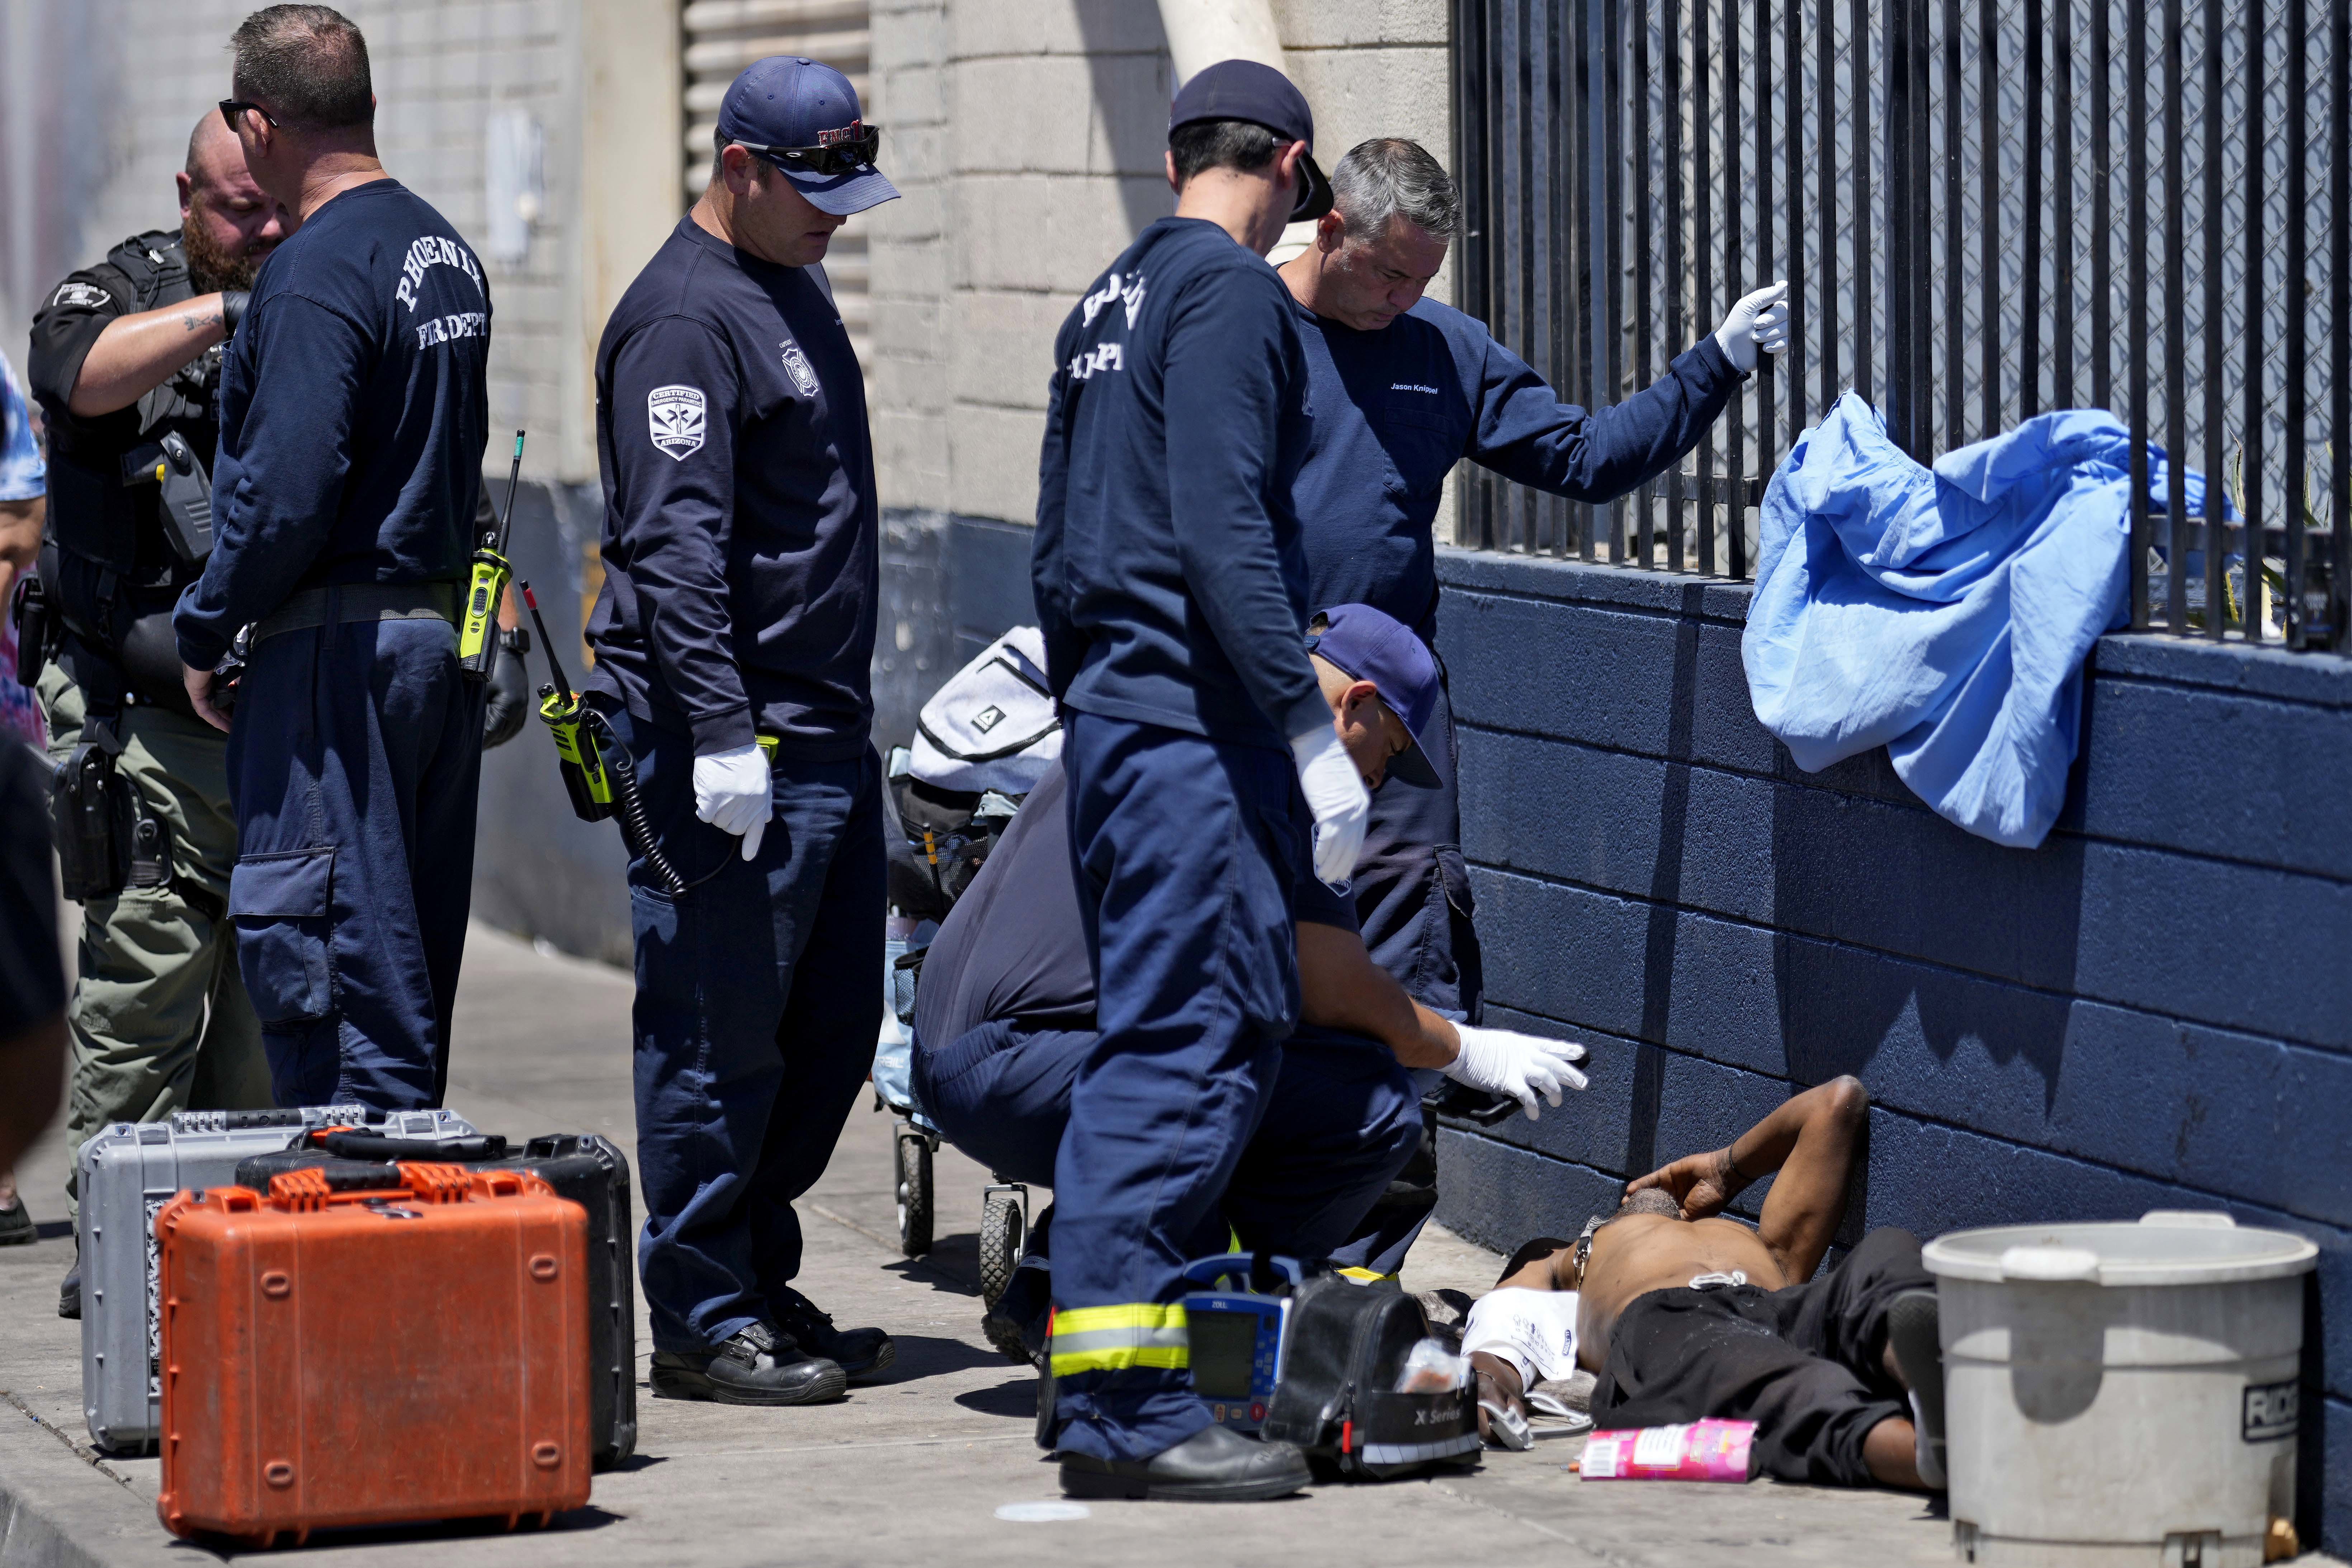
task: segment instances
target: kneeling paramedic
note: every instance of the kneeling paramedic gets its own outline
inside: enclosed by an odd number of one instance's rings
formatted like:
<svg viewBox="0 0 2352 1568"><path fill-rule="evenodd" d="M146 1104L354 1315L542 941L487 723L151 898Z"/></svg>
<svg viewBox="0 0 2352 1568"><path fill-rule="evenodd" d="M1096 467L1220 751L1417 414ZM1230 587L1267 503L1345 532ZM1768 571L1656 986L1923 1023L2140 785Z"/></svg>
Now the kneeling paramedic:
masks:
<svg viewBox="0 0 2352 1568"><path fill-rule="evenodd" d="M468 914L487 693L459 665L457 619L483 479L490 302L481 264L441 215L388 174L376 156L369 58L359 28L324 6L279 5L254 13L234 35L233 99L221 105L257 184L301 222L262 268L224 366L212 510L216 542L201 577L181 595L173 619L184 680L197 714L229 732L228 770L239 842L227 900L245 985L261 1023L274 1097L282 1107L352 1101L386 1111L440 1106L446 1088L450 1023ZM236 642L248 648L232 728L215 681Z"/></svg>
<svg viewBox="0 0 2352 1568"><path fill-rule="evenodd" d="M1419 1145L1421 1089L1408 1069L1436 1069L1474 1088L1511 1096L1534 1115L1537 1097L1582 1086L1582 1046L1451 1023L1419 1005L1366 953L1350 904L1299 868L1294 880L1301 1024L1282 1045L1277 1073L1227 1185L1182 1248L1195 1257L1223 1251L1229 1230L1250 1251L1319 1259L1345 1240ZM1102 1042L1069 844L1065 774L1057 763L1039 784L926 952L918 995L913 1074L918 1100L952 1144L1010 1181L1050 1184L1069 1124L1073 1084ZM1407 628L1367 605L1329 609L1308 635L1313 662L1339 742L1375 789L1385 775L1419 775L1428 765L1413 736L1429 727L1438 680L1430 652ZM1050 1214L1038 1219L1024 1265L988 1323L1000 1348L1034 1354L1045 1346Z"/></svg>
<svg viewBox="0 0 2352 1568"><path fill-rule="evenodd" d="M1243 1500L1284 1496L1309 1479L1303 1456L1290 1445L1253 1443L1217 1425L1191 1385L1181 1296L1186 1251L1223 1196L1274 1085L1299 1005L1291 899L1311 813L1316 874L1344 888L1360 847L1370 795L1336 733L1304 647L1307 574L1288 490L1308 437L1307 374L1288 297L1264 259L1287 220L1324 211L1328 187L1308 156L1313 125L1305 100L1278 70L1230 59L1196 73L1175 99L1166 168L1179 202L1099 275L1058 331L1042 458L1032 581L1053 690L1065 717L1071 851L1102 1037L1071 1083L1069 1127L1055 1158L1055 1361L1061 1484L1072 1495Z"/></svg>
<svg viewBox="0 0 2352 1568"><path fill-rule="evenodd" d="M803 1260L794 1202L822 1173L871 1062L878 1030L885 890L879 764L868 741L878 563L874 470L861 372L818 263L845 217L894 197L847 79L816 61L779 56L748 67L723 97L709 186L615 307L598 350L597 380L606 580L587 631L597 658L585 698L634 762L647 817L677 882L640 853L629 871L637 988L633 1016L639 1174L646 1212L638 1260L655 1341L649 1384L656 1396L775 1406L840 1397L849 1378L880 1373L896 1352L880 1329L840 1330L791 1284Z"/></svg>

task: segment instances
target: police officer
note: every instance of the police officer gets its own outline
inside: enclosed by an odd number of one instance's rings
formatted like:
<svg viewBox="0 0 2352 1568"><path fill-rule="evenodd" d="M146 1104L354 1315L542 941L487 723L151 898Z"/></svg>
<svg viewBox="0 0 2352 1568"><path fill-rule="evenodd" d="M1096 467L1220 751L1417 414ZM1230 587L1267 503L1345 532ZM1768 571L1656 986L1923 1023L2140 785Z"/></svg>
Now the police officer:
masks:
<svg viewBox="0 0 2352 1568"><path fill-rule="evenodd" d="M1187 1249L1224 1190L1276 1078L1299 1005L1293 930L1294 870L1312 824L1314 873L1344 886L1361 838L1367 785L1337 735L1304 647L1307 583L1289 494L1307 438L1307 371L1289 300L1263 260L1289 218L1322 212L1328 190L1309 155L1313 122L1304 98L1278 70L1225 60L1188 80L1171 108L1168 173L1179 202L1099 275L1059 331L1043 450L1033 581L1054 690L1065 714L1070 838L1097 999L1099 1039L1076 1077L1055 1172L1053 1370L1062 1487L1074 1496L1252 1500L1296 1491L1308 1473L1296 1447L1249 1442L1218 1425L1192 1388L1180 1296Z"/></svg>
<svg viewBox="0 0 2352 1568"><path fill-rule="evenodd" d="M874 163L878 141L845 76L812 59L776 56L749 66L722 98L709 186L614 308L597 353L598 439L607 504L602 551L606 578L587 632L596 655L587 699L634 760L651 826L687 889L668 885L640 858L629 873L638 988L634 1009L638 1172L647 1214L638 1258L655 1344L649 1385L658 1396L781 1406L825 1400L891 1364L896 1348L880 1329L841 1330L791 1284L803 1260L794 1202L821 1174L871 1062L878 1029L884 877L879 763L870 744L870 673L878 594L877 507L862 375L819 263L845 219L898 195Z"/></svg>
<svg viewBox="0 0 2352 1568"><path fill-rule="evenodd" d="M227 897L247 988L262 1025L276 1100L286 1106L351 1100L386 1111L439 1105L470 890L485 693L457 665L456 619L482 479L490 301L479 261L439 214L387 174L375 156L368 53L359 28L325 5L285 5L253 13L234 34L233 99L220 106L257 184L302 225L263 268L222 372L220 446L212 494L215 544L200 579L183 594L173 621L185 685L200 716L229 730L216 672L236 642L246 647L228 754L240 846Z"/></svg>
<svg viewBox="0 0 2352 1568"><path fill-rule="evenodd" d="M1352 148L1332 170L1333 204L1306 250L1280 268L1304 346L1316 414L1310 446L1293 487L1314 603L1360 601L1379 607L1433 642L1438 594L1432 532L1446 474L1464 458L1525 485L1586 502L1612 500L1656 477L1694 447L1758 361L1786 342L1785 285L1775 284L1738 300L1718 329L1676 358L1663 380L1618 405L1590 410L1565 402L1477 320L1423 297L1460 223L1454 184L1427 151L1407 139L1373 139ZM1374 958L1422 1002L1451 1018L1479 1020L1484 987L1461 842L1451 705L1442 689L1431 750L1437 782L1396 784L1376 796L1354 889L1364 939ZM1363 1234L1333 1256L1362 1278L1392 1276L1434 1203L1433 1120L1422 1155Z"/></svg>
<svg viewBox="0 0 2352 1568"><path fill-rule="evenodd" d="M84 789L125 783L137 808L133 844L116 847L113 875L86 884L79 964L69 1015L73 1055L66 1135L74 1147L108 1122L156 1121L181 1108L246 1109L271 1103L258 1026L240 979L226 907L236 837L230 806L225 737L196 717L182 681L169 622L177 594L200 574L206 534L188 516L191 499L201 507L218 436L214 408L225 342L238 325L257 268L293 226L286 209L253 183L230 129L213 112L195 126L178 180L181 227L139 234L57 286L34 321L28 371L49 434L49 504L37 580L26 589L45 603L27 626L48 646L24 651L26 668L37 668L52 760L63 763L88 742L100 748L73 776ZM60 1315L79 1316L79 1263L61 1286ZM68 1205L77 1201L75 1172L68 1169Z"/></svg>

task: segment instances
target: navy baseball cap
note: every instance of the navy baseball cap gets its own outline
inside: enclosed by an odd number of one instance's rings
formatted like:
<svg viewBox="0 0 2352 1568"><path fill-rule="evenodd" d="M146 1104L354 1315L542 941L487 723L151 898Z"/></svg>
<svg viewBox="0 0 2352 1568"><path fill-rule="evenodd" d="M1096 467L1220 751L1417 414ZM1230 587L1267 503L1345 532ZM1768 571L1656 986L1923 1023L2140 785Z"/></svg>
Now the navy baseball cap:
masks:
<svg viewBox="0 0 2352 1568"><path fill-rule="evenodd" d="M1318 612L1307 647L1354 679L1372 682L1383 701L1402 719L1414 744L1390 760L1389 773L1417 784L1434 786L1440 782L1425 742L1439 699L1439 678L1433 655L1417 636L1392 617L1365 604L1345 604Z"/></svg>
<svg viewBox="0 0 2352 1568"><path fill-rule="evenodd" d="M865 125L856 94L845 76L832 68L804 57L777 56L756 60L734 79L722 100L717 129L728 141L741 142L767 158L813 206L845 217L897 197L899 193L872 163L879 129Z"/></svg>
<svg viewBox="0 0 2352 1568"><path fill-rule="evenodd" d="M1301 190L1289 219L1295 223L1318 217L1333 209L1330 184L1311 156L1314 133L1311 111L1303 95L1283 72L1260 62L1236 58L1213 63L1193 75L1177 93L1171 110L1170 132L1186 124L1206 121L1240 121L1261 125L1285 140L1305 142L1311 151L1300 159Z"/></svg>

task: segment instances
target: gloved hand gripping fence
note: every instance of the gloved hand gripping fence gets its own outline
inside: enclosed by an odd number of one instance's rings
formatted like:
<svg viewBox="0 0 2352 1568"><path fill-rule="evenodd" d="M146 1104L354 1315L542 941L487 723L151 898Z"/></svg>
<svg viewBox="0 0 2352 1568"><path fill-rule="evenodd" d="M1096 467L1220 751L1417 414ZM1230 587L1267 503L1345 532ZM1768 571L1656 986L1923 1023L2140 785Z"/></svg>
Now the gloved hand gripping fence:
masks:
<svg viewBox="0 0 2352 1568"><path fill-rule="evenodd" d="M518 584L533 619L553 679L539 688L539 714L551 731L558 753L560 771L577 817L593 823L618 816L625 844L675 898L709 880L729 863L723 855L715 868L689 883L665 857L649 825L629 752L601 713L584 704L571 688L556 658L555 647L527 579ZM608 753L599 738L612 742Z"/></svg>

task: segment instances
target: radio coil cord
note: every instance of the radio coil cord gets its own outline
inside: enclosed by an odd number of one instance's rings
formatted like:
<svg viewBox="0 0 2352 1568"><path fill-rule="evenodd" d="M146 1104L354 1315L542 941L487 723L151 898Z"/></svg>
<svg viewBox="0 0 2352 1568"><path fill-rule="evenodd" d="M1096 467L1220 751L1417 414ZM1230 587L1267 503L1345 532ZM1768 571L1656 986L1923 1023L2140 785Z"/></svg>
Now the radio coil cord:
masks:
<svg viewBox="0 0 2352 1568"><path fill-rule="evenodd" d="M581 710L582 720L604 740L611 742L609 749L599 745L613 778L614 802L626 845L667 887L675 899L708 882L727 868L731 856L722 855L716 868L689 882L679 874L661 850L647 821L631 756L601 712L583 704Z"/></svg>

